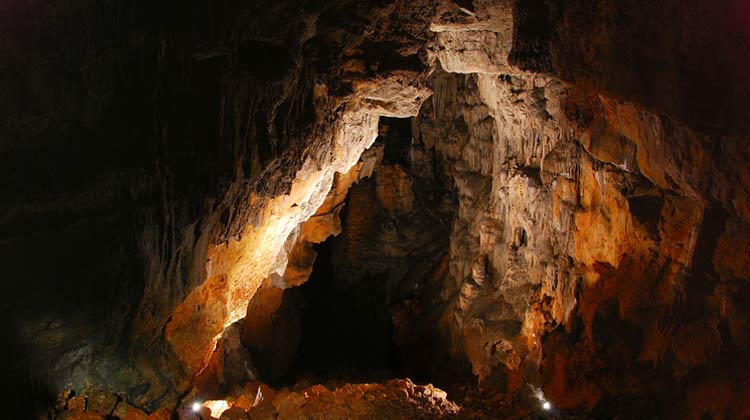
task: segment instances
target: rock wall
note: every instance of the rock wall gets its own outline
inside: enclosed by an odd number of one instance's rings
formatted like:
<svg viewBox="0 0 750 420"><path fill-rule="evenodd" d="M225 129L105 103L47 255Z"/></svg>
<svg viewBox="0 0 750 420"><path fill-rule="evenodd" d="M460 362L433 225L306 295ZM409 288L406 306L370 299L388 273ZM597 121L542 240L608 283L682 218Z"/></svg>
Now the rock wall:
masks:
<svg viewBox="0 0 750 420"><path fill-rule="evenodd" d="M330 4L287 2L146 4L15 2L2 6L2 93L3 185L2 252L10 281L2 283L11 346L7 346L7 392L19 403L67 388L116 390L144 409L172 403L190 387L193 375L201 371L224 328L244 315L246 304L265 276L284 267L283 246L300 221L312 215L325 197L336 171L344 173L375 138L379 115L414 115L428 92L421 84L428 21L432 6L397 3L358 5L346 1Z"/></svg>
<svg viewBox="0 0 750 420"><path fill-rule="evenodd" d="M696 389L711 388L721 380L724 405L719 408L698 408L700 403L687 404L684 415L698 418L707 410L741 417L746 409L740 399L747 385L742 377L723 370L744 357L746 344L735 325L747 322L747 315L719 310L716 305L742 305L746 274L720 275L716 270L725 251L721 239L744 223L731 200L720 201L713 195L727 186L742 196L741 166L708 167L702 175L689 181L698 164L687 162L683 147L667 145L696 139L691 159L707 162L709 139L667 118L659 118L628 103L583 94L556 81L532 75L488 76L440 74L433 83L450 91L440 103L433 99L420 113L422 142L445 154L458 191L459 207L451 236L450 271L443 294L454 299L453 351L467 355L480 382L514 391L526 383L541 385L551 400L560 406L602 410L603 415L654 410L669 418L674 401L695 398ZM571 108L584 103L593 108L585 126L577 126ZM495 158L491 170L472 163L477 149ZM536 122L527 112L541 103L545 111ZM538 122L543 128L533 128L534 137L516 134ZM693 182L704 176L714 180L709 189ZM661 144L660 152L647 155L649 144ZM447 118L436 113L436 108L448 113ZM687 342L687 336L702 338Z"/></svg>
<svg viewBox="0 0 750 420"><path fill-rule="evenodd" d="M523 390L523 384L539 385L551 401L560 407L579 408L605 416L651 414L661 418L684 417L739 418L749 415L741 396L747 391L746 373L732 369L747 353L746 340L737 332L749 319L737 309L746 298L748 272L721 268L729 251L722 249L745 226L748 184L742 161L747 154L743 125L727 122L743 112L742 106L722 116L694 111L696 106L716 106L737 100L738 91L720 99L698 88L670 97L660 76L682 84L694 77L667 60L655 62L662 73L629 80L631 73L644 70L639 60L613 69L631 50L622 37L639 30L614 24L594 33L582 16L585 8L595 22L611 22L601 16L620 16L620 6L523 2L518 5L474 2L475 9L459 18L449 12L438 14L430 29L438 32L438 57L443 68L458 75L438 72L430 79L434 94L419 113L419 142L445 157L447 171L455 180L459 203L451 237L449 273L442 293L454 301L452 331L453 352L466 354L481 385L512 391ZM686 40L687 61L696 60L700 24L677 30ZM636 59L668 48L673 39L663 35L663 42L634 53ZM726 55L722 72L731 72L743 57ZM514 33L512 48L497 38ZM693 7L676 14L689 23ZM703 104L688 104L693 94L702 98ZM701 131L714 124L722 130ZM742 91L747 81L736 79ZM648 108L667 111L659 116ZM737 52L732 44L723 53ZM642 104L622 100L623 95ZM583 52L584 60L571 56Z"/></svg>
<svg viewBox="0 0 750 420"><path fill-rule="evenodd" d="M113 390L146 410L176 403L206 371L219 376L237 342L264 342L267 315L276 309L281 289L304 283L315 259L311 245L341 231L340 212L348 216L338 263L351 271L388 268L429 255L412 275L392 274L416 287L393 307L397 336L425 362L468 361L481 386L501 392L526 392L526 383L540 388L555 405L610 415L748 418L747 352L750 207L748 122L750 11L740 0L720 3L630 0L624 2L472 0L468 1L317 2L206 3L13 2L0 7L0 117L3 177L0 248L8 279L0 287L10 345L4 346L5 393L20 403L68 388ZM361 155L376 140L379 117L414 117L407 162L388 162L373 173L378 156ZM418 224L431 184L448 191L438 212L446 231ZM246 316L247 331L244 337L230 325ZM379 203L377 224L367 217L373 199Z"/></svg>

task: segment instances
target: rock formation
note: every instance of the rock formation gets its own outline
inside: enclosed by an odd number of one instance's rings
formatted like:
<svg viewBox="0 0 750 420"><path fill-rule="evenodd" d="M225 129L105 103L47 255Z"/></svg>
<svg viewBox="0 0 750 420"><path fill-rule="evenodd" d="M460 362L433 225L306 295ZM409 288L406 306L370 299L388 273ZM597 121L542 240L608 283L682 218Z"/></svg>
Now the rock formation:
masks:
<svg viewBox="0 0 750 420"><path fill-rule="evenodd" d="M320 264L332 264L336 287L373 295L361 301L386 315L399 362L397 376L408 375L449 385L468 381L476 392L462 407L433 389L402 381L290 390L265 413L283 418L324 415L451 418L468 415L472 401L498 395L525 416L543 400L559 409L607 418L750 418L748 356L750 244L749 98L750 8L738 1L629 0L622 2L515 0L332 2L279 0L211 3L11 2L0 7L0 88L3 188L0 247L6 272L0 302L7 316L3 393L18 404L19 419L60 399L49 415L56 418L155 418L183 408L192 399L236 394L227 418L257 417L235 389L289 378L305 345L302 291Z"/></svg>

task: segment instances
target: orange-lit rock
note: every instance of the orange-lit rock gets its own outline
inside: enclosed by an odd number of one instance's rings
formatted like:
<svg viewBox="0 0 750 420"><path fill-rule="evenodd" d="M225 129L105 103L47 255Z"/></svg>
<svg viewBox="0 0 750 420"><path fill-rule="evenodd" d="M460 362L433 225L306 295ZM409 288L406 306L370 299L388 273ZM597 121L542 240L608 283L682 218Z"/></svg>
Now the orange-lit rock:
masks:
<svg viewBox="0 0 750 420"><path fill-rule="evenodd" d="M378 171L375 178L377 199L387 211L393 213L407 213L412 211L415 199L412 185L410 180L403 168L397 165L384 165Z"/></svg>
<svg viewBox="0 0 750 420"><path fill-rule="evenodd" d="M148 415L148 420L167 420L171 419L172 413L169 409L165 407L162 407Z"/></svg>
<svg viewBox="0 0 750 420"><path fill-rule="evenodd" d="M120 401L117 405L112 415L120 419L127 420L148 420L148 415L142 410L132 406L124 401Z"/></svg>
<svg viewBox="0 0 750 420"><path fill-rule="evenodd" d="M69 416L65 415L58 417L67 420L103 420L107 418L99 413L83 412L79 412Z"/></svg>
<svg viewBox="0 0 750 420"><path fill-rule="evenodd" d="M331 188L335 172L346 173L355 165L363 151L375 140L378 115L417 113L420 102L426 97L427 90L422 88L397 89L404 80L395 75L393 79L384 79L381 86L376 83L362 84L360 95L369 95L369 90L379 86L387 87L395 96L381 98L364 108L348 105L340 120L323 128L334 138L331 160L322 168L313 159L308 159L296 175L288 192L263 204L255 202L254 206L260 213L257 225L248 225L239 239L209 248L205 283L194 290L176 310L166 330L166 336L175 351L190 372L199 373L206 365L224 329L245 316L248 303L264 279L274 273L282 276L287 264L287 256L284 247L290 237L298 236L298 226L313 215L324 202Z"/></svg>
<svg viewBox="0 0 750 420"><path fill-rule="evenodd" d="M588 266L584 279L589 286L597 282L599 275L597 266L617 267L622 254L632 252L631 241L638 242L645 240L638 237L638 231L634 228L629 211L626 198L620 193L619 186L621 181L615 177L619 176L603 168L597 169L591 165L582 163L580 177L580 205L582 209L575 214L575 229L573 235L575 242L575 259Z"/></svg>
<svg viewBox="0 0 750 420"><path fill-rule="evenodd" d="M101 414L106 416L112 414L118 404L118 396L110 392L96 391L89 395L87 402L87 410Z"/></svg>
<svg viewBox="0 0 750 420"><path fill-rule="evenodd" d="M476 382L488 398L524 398L527 389L540 389L557 407L579 409L607 418L747 418L750 272L749 82L750 10L740 1L663 0L618 2L481 0L357 2L292 2L187 2L176 10L144 3L80 2L65 5L39 0L0 7L0 129L4 202L0 206L0 253L5 270L0 305L8 315L8 372L2 394L25 410L40 394L75 387L57 399L58 418L145 417L144 410L164 406L147 418L198 417L183 404L227 393L228 416L257 418L340 417L450 417L459 409L440 391L405 381L324 388L306 383L277 391L254 381L285 376L299 351L302 321L293 294L311 275L317 256L314 246L327 240L337 279L377 297L394 338L399 365L424 377ZM203 407L200 417L220 415ZM380 117L415 117L398 122Z"/></svg>
<svg viewBox="0 0 750 420"><path fill-rule="evenodd" d="M244 410L245 411L249 411L254 405L255 394L254 396L253 394L253 399L251 400L247 395L243 394L237 398L237 399L234 404L234 407L240 408Z"/></svg>
<svg viewBox="0 0 750 420"><path fill-rule="evenodd" d="M401 419L426 418L439 419L455 418L461 408L449 400L446 393L430 385L423 386L415 385L407 379L380 384L366 384L348 385L329 391L319 385L293 392L284 393L282 398L276 402L272 412L262 411L264 409L254 408L249 412L251 419L265 419L269 418L288 419L308 418L312 419L341 418L374 419L378 418Z"/></svg>
<svg viewBox="0 0 750 420"><path fill-rule="evenodd" d="M219 418L219 420L250 420L249 416L244 409L238 407L230 408L223 412Z"/></svg>
<svg viewBox="0 0 750 420"><path fill-rule="evenodd" d="M68 400L67 405L67 410L74 412L82 412L86 411L86 407L87 403L86 398L82 396L74 396Z"/></svg>
<svg viewBox="0 0 750 420"><path fill-rule="evenodd" d="M487 40L503 34L503 17L523 10L508 12L478 4L470 14L446 4L431 25L442 45L438 57L445 70L476 75L458 76L436 73L431 80L436 93L421 114L420 141L445 157L449 174L455 179L459 200L458 212L451 236L449 281L443 284L445 295L455 296L456 314L451 327L452 351L467 354L475 374L484 379L507 367L526 366L526 380L536 380L529 372L541 363L548 391L562 406L596 408L607 395L653 395L670 384L656 380L665 375L679 379L691 367L718 362L724 339L713 331L717 322L737 332L747 320L736 308L741 288L734 280L748 277L741 250L742 210L727 215L729 208L744 208L747 186L741 167L731 162L745 154L731 133L718 139L688 126L671 115L659 114L638 105L583 86L513 67L519 62L504 57L526 51L509 52L501 43ZM733 342L747 342L730 332ZM702 344L688 342L694 334ZM697 325L688 320L700 313ZM517 322L521 329L507 328ZM723 164L716 165L717 152Z"/></svg>

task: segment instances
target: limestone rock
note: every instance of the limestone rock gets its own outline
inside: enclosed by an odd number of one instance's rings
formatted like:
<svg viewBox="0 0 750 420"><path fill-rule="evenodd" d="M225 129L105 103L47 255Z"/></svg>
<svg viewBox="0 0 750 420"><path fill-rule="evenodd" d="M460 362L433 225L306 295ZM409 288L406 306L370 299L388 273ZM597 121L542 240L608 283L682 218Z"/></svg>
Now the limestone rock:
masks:
<svg viewBox="0 0 750 420"><path fill-rule="evenodd" d="M148 420L166 420L171 419L171 410L165 407L160 407L160 408L156 410L148 415Z"/></svg>
<svg viewBox="0 0 750 420"><path fill-rule="evenodd" d="M305 283L317 257L312 245L338 234L333 257L341 277L351 285L377 274L396 323L396 336L414 364L467 368L494 394L521 393L526 380L559 406L582 409L608 417L748 418L747 377L750 194L748 8L741 3L692 0L631 0L622 2L473 0L361 2L187 2L176 9L143 2L10 2L0 10L0 128L1 148L0 253L6 278L0 293L10 344L4 347L3 394L25 415L38 390L77 389L58 398L59 418L101 418L109 414L144 417L122 399L153 412L148 418L169 418L182 395L225 388L254 374L252 363L271 353L271 376L281 376L296 354L300 322L285 290ZM308 388L243 395L242 407L254 418L337 415L448 418L458 410L440 391L403 382L343 386L331 392ZM258 350L259 357L247 358L244 347Z"/></svg>
<svg viewBox="0 0 750 420"><path fill-rule="evenodd" d="M67 405L67 410L74 412L82 412L86 411L87 405L87 399L82 396L74 396L68 400Z"/></svg>
<svg viewBox="0 0 750 420"><path fill-rule="evenodd" d="M346 418L369 419L382 418L397 419L428 418L441 419L454 418L460 408L448 399L446 393L430 385L424 386L414 385L410 380L395 380L388 383L349 385L324 393L319 386L288 394L278 406L278 419L308 418L312 419L335 418Z"/></svg>
<svg viewBox="0 0 750 420"><path fill-rule="evenodd" d="M124 401L120 401L115 408L112 414L115 417L124 420L148 420L148 415L142 410L132 406Z"/></svg>
<svg viewBox="0 0 750 420"><path fill-rule="evenodd" d="M223 412L219 418L219 420L250 420L249 416L243 408L237 407L233 407Z"/></svg>
<svg viewBox="0 0 750 420"><path fill-rule="evenodd" d="M98 413L105 416L112 414L118 404L119 398L118 396L110 392L96 391L89 395L87 402L87 410Z"/></svg>
<svg viewBox="0 0 750 420"><path fill-rule="evenodd" d="M67 409L68 402L75 394L73 390L66 389L59 394L56 398L56 403L55 408L62 410Z"/></svg>
<svg viewBox="0 0 750 420"><path fill-rule="evenodd" d="M97 413L81 412L77 412L71 415L62 414L57 418L68 420L103 420L107 418L102 415Z"/></svg>

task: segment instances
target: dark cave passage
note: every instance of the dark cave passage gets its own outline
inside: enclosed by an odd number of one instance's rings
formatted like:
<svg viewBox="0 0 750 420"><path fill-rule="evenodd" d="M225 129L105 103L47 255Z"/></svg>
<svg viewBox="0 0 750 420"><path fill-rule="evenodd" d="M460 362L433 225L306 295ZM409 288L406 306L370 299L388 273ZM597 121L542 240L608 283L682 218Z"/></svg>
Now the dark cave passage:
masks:
<svg viewBox="0 0 750 420"><path fill-rule="evenodd" d="M311 374L323 379L333 378L360 381L392 376L398 369L398 350L393 340L393 328L382 279L377 276L365 276L354 284L336 276L336 269L332 260L333 246L337 239L333 237L314 247L318 254L312 273L308 281L298 289L302 333L297 361L290 370L290 375Z"/></svg>
<svg viewBox="0 0 750 420"><path fill-rule="evenodd" d="M362 162L369 160L374 164L372 173L359 179L349 187L341 206L341 232L309 247L316 254L310 275L303 284L284 291L284 308L276 312L277 321L287 326L292 316L299 325L291 340L298 344L288 358L294 358L293 364L283 365L275 352L249 350L263 380L291 384L303 376L316 383L332 379L364 382L396 377L408 377L419 382L439 381L433 363L441 348L434 332L424 325L428 323L424 306L433 298L424 288L424 282L431 279L444 257L454 192L449 179L435 177L435 168L428 166L415 173L412 167L414 154L422 152L422 146L413 137L412 128L413 120L409 118L381 118L378 137L372 147L363 154ZM283 373L276 367L286 366Z"/></svg>
<svg viewBox="0 0 750 420"><path fill-rule="evenodd" d="M322 380L332 379L356 381L367 381L394 377L402 371L403 352L395 342L393 320L393 301L398 299L396 290L401 279L394 279L393 273L398 272L397 261L384 257L382 233L384 222L399 223L398 216L389 213L377 195L377 180L385 169L392 167L409 168L409 153L412 140L411 118L381 118L378 138L368 152L378 156L373 175L357 181L347 193L341 218L342 233L312 246L317 255L309 278L304 284L289 291L293 295L300 321L300 341L296 359L286 376L289 382L301 375Z"/></svg>

